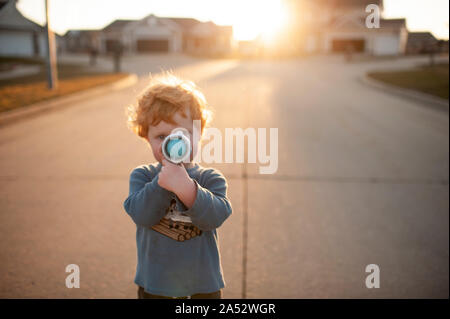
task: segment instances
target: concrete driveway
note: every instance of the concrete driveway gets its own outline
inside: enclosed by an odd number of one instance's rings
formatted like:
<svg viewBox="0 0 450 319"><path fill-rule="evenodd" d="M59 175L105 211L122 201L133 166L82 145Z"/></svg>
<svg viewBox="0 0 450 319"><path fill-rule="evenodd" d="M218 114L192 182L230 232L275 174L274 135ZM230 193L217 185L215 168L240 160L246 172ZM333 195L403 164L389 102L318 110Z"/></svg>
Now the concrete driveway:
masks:
<svg viewBox="0 0 450 319"><path fill-rule="evenodd" d="M0 298L136 298L136 287L133 282L136 263L135 226L123 209L123 202L127 195L129 173L135 166L154 161L147 145L126 129L124 108L146 84L146 73L171 68L180 75L198 82L215 112L214 126L223 132L225 128L278 128L278 172L272 175L258 174L259 164L213 164L228 177L233 214L219 230L221 252L226 284L224 298L448 298L449 240L449 118L447 113L366 86L357 79L368 70L410 66L426 61L420 58L347 64L339 57L317 57L295 60L267 61L204 60L180 56L141 56L127 58L124 68L143 77L135 86L81 102L69 108L0 128ZM79 265L81 272L81 289L65 288L65 266L73 263ZM367 289L365 267L376 263L380 269L380 289Z"/></svg>

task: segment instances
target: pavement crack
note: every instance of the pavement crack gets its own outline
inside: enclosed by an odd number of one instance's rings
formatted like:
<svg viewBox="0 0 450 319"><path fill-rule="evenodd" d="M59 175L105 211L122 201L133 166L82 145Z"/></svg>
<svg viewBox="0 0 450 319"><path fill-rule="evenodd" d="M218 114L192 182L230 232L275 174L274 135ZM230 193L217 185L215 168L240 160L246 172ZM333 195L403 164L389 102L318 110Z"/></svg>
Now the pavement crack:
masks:
<svg viewBox="0 0 450 319"><path fill-rule="evenodd" d="M242 201L243 213L243 236L242 240L243 246L242 269L243 274L242 277L242 299L246 299L247 295L246 296L247 288L247 263L248 241L248 182L247 165L243 165L241 179L242 177L243 203Z"/></svg>

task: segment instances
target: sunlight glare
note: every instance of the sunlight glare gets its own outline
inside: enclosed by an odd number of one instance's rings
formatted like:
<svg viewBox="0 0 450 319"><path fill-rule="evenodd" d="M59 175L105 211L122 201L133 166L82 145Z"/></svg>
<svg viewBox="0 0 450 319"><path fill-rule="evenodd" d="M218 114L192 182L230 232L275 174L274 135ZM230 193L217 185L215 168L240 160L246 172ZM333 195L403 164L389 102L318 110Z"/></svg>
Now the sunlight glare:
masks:
<svg viewBox="0 0 450 319"><path fill-rule="evenodd" d="M233 25L235 39L240 40L252 40L260 36L265 41L273 41L281 30L286 25L287 15L283 5L282 0L265 0L259 1L248 0L240 2L239 10L233 10L236 8L230 8L230 11L221 12L224 16L233 17L231 24Z"/></svg>

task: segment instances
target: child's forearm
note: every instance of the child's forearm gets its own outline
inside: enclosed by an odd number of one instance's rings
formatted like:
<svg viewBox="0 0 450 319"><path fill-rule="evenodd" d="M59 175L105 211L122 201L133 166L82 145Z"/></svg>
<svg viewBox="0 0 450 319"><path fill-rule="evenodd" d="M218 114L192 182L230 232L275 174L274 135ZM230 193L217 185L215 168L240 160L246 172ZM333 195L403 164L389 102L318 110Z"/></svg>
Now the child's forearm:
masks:
<svg viewBox="0 0 450 319"><path fill-rule="evenodd" d="M184 213L191 217L193 223L202 230L206 231L215 229L221 226L224 221L231 215L232 211L231 204L226 196L226 191L227 187L226 180L219 174L209 175L208 182L204 187L194 181L197 187L195 200L190 208L183 212Z"/></svg>
<svg viewBox="0 0 450 319"><path fill-rule="evenodd" d="M144 173L140 170L136 170L132 172L130 179L130 191L129 195L124 202L124 207L126 211L137 225L148 227L158 223L165 213L166 204L170 201L170 192L160 187L157 182L158 176L157 176L149 183Z"/></svg>
<svg viewBox="0 0 450 319"><path fill-rule="evenodd" d="M189 209L194 205L196 199L197 191L197 187L195 182L190 178L188 178L185 183L181 184L177 189L176 195L185 206Z"/></svg>

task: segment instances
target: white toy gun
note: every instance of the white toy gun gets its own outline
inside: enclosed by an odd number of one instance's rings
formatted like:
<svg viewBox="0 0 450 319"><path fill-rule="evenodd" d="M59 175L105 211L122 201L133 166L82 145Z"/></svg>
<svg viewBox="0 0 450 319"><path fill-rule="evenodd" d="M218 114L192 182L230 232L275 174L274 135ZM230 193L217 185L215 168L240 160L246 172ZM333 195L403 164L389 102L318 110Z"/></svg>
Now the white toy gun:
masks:
<svg viewBox="0 0 450 319"><path fill-rule="evenodd" d="M191 144L189 138L180 130L167 136L164 140L162 144L162 152L164 157L169 161L175 164L178 164L182 162L189 162L190 158L191 150Z"/></svg>

